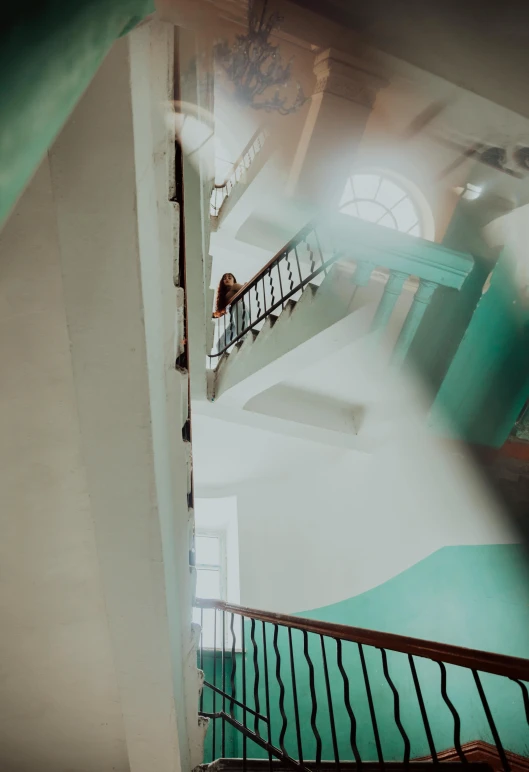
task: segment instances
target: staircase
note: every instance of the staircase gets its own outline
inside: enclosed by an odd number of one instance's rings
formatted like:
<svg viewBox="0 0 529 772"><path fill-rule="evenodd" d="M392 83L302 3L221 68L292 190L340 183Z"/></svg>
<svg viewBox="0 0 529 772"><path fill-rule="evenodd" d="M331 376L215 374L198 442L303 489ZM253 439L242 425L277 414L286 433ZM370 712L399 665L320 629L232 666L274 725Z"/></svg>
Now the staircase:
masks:
<svg viewBox="0 0 529 772"><path fill-rule="evenodd" d="M206 674L199 712L209 720L205 760L212 772L273 769L326 770L373 768L384 770L411 766L422 771L438 764L494 770L527 769L527 760L503 747L500 727L515 726L521 738L527 735L529 720L529 661L456 646L299 617L240 607L220 601L196 600L203 621L215 635L209 652L201 645L198 667Z"/></svg>
<svg viewBox="0 0 529 772"><path fill-rule="evenodd" d="M394 365L401 365L407 358L420 328L433 323L449 330L455 308L463 301L460 291L475 265L471 255L454 252L432 243L361 221L342 213L304 227L234 298L228 312L218 323L216 349L209 358L215 374L210 383L209 398L214 402L244 382L244 398L281 380L305 363L319 360L318 351L329 352L333 348L369 334L385 341ZM445 292L441 317L436 311L435 318L427 312L437 291ZM354 317L349 324L339 325L347 317ZM250 383L257 377L260 385ZM327 330L332 330L326 337L321 335ZM420 360L420 350L414 356Z"/></svg>

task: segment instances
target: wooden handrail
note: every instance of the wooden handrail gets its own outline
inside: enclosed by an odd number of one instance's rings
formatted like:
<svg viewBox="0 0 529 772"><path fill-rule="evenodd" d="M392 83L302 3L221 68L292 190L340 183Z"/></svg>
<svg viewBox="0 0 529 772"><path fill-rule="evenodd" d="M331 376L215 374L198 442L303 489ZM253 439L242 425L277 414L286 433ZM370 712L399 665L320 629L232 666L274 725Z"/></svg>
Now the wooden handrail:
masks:
<svg viewBox="0 0 529 772"><path fill-rule="evenodd" d="M314 227L314 223L310 222L285 245L247 282L246 282L231 300L229 305L233 305L245 292L255 284L265 275L267 270L271 266L284 254L296 246L306 233L310 232Z"/></svg>
<svg viewBox="0 0 529 772"><path fill-rule="evenodd" d="M265 264L238 292L230 302L231 306L264 277L266 273L284 254L289 252L302 241L306 234L313 230L329 235L342 244L350 243L355 250L350 255L347 250L339 249L339 259L356 259L370 262L374 266L381 266L435 282L442 286L460 290L474 263L471 254L454 251L438 244L358 219L342 213L335 213L327 216L323 221L313 220L306 225Z"/></svg>
<svg viewBox="0 0 529 772"><path fill-rule="evenodd" d="M195 605L200 608L214 608L244 617L330 637L417 656L470 669L525 681L529 681L529 660L520 658L472 649L400 635L355 627L244 607L222 601L201 599L197 599Z"/></svg>

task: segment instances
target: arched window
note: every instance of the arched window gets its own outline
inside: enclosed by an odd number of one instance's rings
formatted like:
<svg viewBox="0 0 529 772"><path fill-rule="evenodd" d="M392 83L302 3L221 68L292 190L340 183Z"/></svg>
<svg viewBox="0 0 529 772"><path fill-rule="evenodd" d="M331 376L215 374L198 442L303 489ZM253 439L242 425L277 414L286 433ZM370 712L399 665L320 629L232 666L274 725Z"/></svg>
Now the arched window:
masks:
<svg viewBox="0 0 529 772"><path fill-rule="evenodd" d="M391 177L376 173L356 173L348 179L340 204L340 211L383 226L416 236L425 237L424 225L420 210L413 200L409 192Z"/></svg>

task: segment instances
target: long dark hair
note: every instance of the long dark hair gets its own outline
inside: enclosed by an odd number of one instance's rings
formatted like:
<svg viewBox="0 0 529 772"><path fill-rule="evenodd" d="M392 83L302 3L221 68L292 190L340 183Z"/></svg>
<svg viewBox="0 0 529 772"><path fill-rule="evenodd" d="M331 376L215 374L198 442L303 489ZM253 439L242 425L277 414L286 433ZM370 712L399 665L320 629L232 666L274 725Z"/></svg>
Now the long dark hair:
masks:
<svg viewBox="0 0 529 772"><path fill-rule="evenodd" d="M223 274L220 280L217 290L216 295L215 312L220 312L225 310L227 305L226 298L227 293L228 289L224 283L224 279L228 276L232 276L234 280L234 283L236 283L236 279L234 275L230 272Z"/></svg>

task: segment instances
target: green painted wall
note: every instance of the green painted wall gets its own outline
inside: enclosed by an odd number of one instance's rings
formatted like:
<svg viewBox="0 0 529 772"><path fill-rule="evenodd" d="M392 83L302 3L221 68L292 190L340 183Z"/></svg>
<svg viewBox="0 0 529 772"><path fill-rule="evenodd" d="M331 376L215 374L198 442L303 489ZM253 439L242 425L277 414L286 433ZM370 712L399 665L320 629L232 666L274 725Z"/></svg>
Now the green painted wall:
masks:
<svg viewBox="0 0 529 772"><path fill-rule="evenodd" d="M529 595L522 550L519 545L445 547L393 579L359 596L303 614L309 617L525 657L529 657ZM504 744L510 750L529 755L529 730L518 685L505 679L483 675L483 683ZM380 652L365 647L365 653L385 758L398 760L402 758L403 743L393 718L393 696L383 675ZM448 666L448 692L462 719L462 742L477 739L491 740L489 728L471 675L462 669ZM402 722L412 744L412 756L428 755L429 751L406 656L389 652L388 659L390 674L400 694ZM351 703L358 722L358 744L362 758L374 761L377 757L358 651L355 644L343 643L343 661L350 680ZM435 663L417 660L417 668L437 750L453 746L453 720L440 695L440 669ZM303 653L303 639L300 631L292 631L298 694L300 699L300 720L305 758L314 758L315 744L310 727L309 672ZM353 759L349 741L350 723L343 706L343 682L336 663L336 645L328 640L326 646L340 755L345 759ZM311 635L310 650L314 664L318 704L317 726L323 740L323 758L333 758L320 640ZM280 674L286 686L285 709L288 719L285 747L296 757L297 751L288 638L282 629L277 642L281 657ZM278 745L281 722L277 683L272 670L270 674L273 743ZM246 627L246 660L248 692L253 686L253 653L249 623ZM262 646L262 631L257 625L258 660L261 677L259 700L264 705ZM264 757L262 749L249 742L249 756ZM271 634L267 639L269 663L275 667ZM232 747L240 757L240 742ZM254 696L249 693L250 706L254 707ZM240 696L241 684L239 680L236 686ZM240 676L240 659L236 667Z"/></svg>
<svg viewBox="0 0 529 772"><path fill-rule="evenodd" d="M115 40L154 10L153 0L53 0L27 0L23 3L10 4L4 12L0 40L0 92L2 96L2 107L0 129L0 226L58 133Z"/></svg>
<svg viewBox="0 0 529 772"><path fill-rule="evenodd" d="M208 649L203 656L202 666L206 681L217 686L217 688L222 688L222 656L221 651L214 652ZM205 743L205 761L211 761L222 756L222 743L221 722L218 720L214 737L213 724L211 720ZM239 733L226 723L225 730L225 747L226 757L231 758L240 757L240 740ZM203 702L201 708L204 712L210 713L217 712L223 709L223 702L222 697L218 695L214 696L212 690L205 687L203 693ZM226 684L226 691L230 694L230 681L232 661L231 653L227 651L225 660ZM241 654L235 654L236 664L235 670L236 682L236 693L241 691L240 672ZM234 714L239 720L239 712L236 707ZM229 713L229 701L226 705L226 709ZM215 753L212 747L215 741Z"/></svg>
<svg viewBox="0 0 529 772"><path fill-rule="evenodd" d="M518 295L512 270L514 262L505 250L496 264L489 289L480 299L460 345L434 402L430 422L437 431L454 434L465 441L498 448L506 441L529 394L529 303L522 303Z"/></svg>
<svg viewBox="0 0 529 772"><path fill-rule="evenodd" d="M439 287L432 298L409 350L409 361L419 373L430 392L432 402L437 394L460 345L474 313L490 270L490 264L476 256L474 266L460 291L446 287Z"/></svg>

